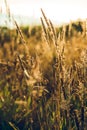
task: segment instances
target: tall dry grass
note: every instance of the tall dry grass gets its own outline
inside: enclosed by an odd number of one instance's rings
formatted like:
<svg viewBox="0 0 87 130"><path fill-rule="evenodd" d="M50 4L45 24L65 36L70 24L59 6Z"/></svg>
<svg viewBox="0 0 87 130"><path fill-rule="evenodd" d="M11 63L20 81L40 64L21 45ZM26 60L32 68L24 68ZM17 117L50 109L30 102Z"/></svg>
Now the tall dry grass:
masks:
<svg viewBox="0 0 87 130"><path fill-rule="evenodd" d="M15 42L13 39L11 43L6 43L1 47L0 54L0 65L1 69L0 74L0 115L0 129L29 130L53 130L51 129L58 130L86 130L87 126L86 122L87 120L87 89L87 62L86 35L84 38L83 34L77 34L78 36L73 35L71 38L72 28L72 23L70 23L69 28L69 38L70 39L66 40L66 26L63 27L62 31L57 34L56 29L53 24L46 16L43 10L41 8L42 15L41 19L42 27L42 37L46 41L40 41L36 44L32 43L28 38L26 43L25 37L23 35L22 31L15 20L13 19L15 25L18 33ZM17 40L21 39L20 45ZM87 30L83 28L83 33Z"/></svg>

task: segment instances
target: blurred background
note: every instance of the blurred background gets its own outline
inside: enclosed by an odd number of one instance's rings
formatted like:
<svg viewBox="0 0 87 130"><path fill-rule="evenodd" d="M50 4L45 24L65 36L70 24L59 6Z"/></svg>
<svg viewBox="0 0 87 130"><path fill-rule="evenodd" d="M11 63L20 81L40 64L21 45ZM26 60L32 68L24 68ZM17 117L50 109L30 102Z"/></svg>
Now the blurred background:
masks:
<svg viewBox="0 0 87 130"><path fill-rule="evenodd" d="M40 19L41 13L40 8L42 8L45 12L48 18L49 18L56 24L58 24L70 22L70 20L84 19L86 18L87 6L87 1L85 0L72 0L74 1L70 0L50 0L52 1L48 0L7 0L7 2L9 6L11 13L12 14L16 17L18 22L20 22L20 24L35 24L40 23ZM4 15L6 11L5 6L5 0L0 0L0 13L2 13L3 15L0 14L0 18L1 16L3 20L4 19Z"/></svg>

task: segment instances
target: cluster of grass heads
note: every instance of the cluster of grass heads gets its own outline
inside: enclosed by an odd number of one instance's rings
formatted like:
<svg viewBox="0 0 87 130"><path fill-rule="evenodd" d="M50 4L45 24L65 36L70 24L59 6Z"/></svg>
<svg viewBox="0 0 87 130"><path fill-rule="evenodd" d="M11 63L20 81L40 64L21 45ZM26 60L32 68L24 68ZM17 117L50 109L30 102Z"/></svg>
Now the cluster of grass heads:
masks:
<svg viewBox="0 0 87 130"><path fill-rule="evenodd" d="M66 39L67 32L65 27L62 28L60 32L55 32L57 31L54 27L52 23L45 15L41 8L42 16L41 21L42 25L42 37L45 41L38 40L41 36L38 32L37 28L34 27L31 32L33 37L27 38L23 35L22 31L27 32L27 28L25 31L18 26L17 22L13 18L13 21L17 29L16 40L13 35L13 37L9 44L5 42L0 49L0 70L1 68L0 75L0 130L53 130L51 129L58 130L86 130L87 126L86 121L87 123L87 54L86 43L87 37L81 34L77 35L76 34L71 37L72 33L74 34L74 32L68 28L70 31L69 38ZM37 31L36 36L39 37L34 37L36 31ZM75 27L79 27L74 25L73 25Z"/></svg>

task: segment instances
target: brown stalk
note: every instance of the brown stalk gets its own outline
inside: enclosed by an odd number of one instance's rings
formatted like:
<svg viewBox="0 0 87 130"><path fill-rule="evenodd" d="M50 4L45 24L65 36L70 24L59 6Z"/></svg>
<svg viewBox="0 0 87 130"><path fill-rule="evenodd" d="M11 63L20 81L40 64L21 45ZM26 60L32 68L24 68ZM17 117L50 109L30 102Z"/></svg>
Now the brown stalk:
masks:
<svg viewBox="0 0 87 130"><path fill-rule="evenodd" d="M41 9L42 14L47 25L49 30L51 31L49 22L43 10Z"/></svg>
<svg viewBox="0 0 87 130"><path fill-rule="evenodd" d="M6 8L6 11L8 15L9 21L11 20L11 16L10 9L8 5L7 0L4 0Z"/></svg>
<svg viewBox="0 0 87 130"><path fill-rule="evenodd" d="M41 21L43 29L43 30L45 37L45 38L48 43L48 36L47 32L43 19L41 17Z"/></svg>
<svg viewBox="0 0 87 130"><path fill-rule="evenodd" d="M18 53L18 58L20 62L21 67L27 79L29 79L30 78L28 73L24 66L22 61Z"/></svg>

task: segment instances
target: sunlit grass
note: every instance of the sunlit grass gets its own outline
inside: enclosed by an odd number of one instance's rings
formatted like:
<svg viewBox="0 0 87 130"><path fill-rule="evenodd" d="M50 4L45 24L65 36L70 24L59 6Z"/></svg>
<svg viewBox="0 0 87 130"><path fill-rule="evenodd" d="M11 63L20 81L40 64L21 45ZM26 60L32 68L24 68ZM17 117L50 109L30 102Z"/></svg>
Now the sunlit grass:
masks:
<svg viewBox="0 0 87 130"><path fill-rule="evenodd" d="M87 127L86 123L87 115L87 104L86 100L87 92L87 62L86 55L87 57L86 40L87 40L86 35L85 28L81 22L81 26L78 25L78 22L58 28L54 28L53 24L45 15L45 14L41 8L42 16L41 21L42 27L39 26L30 28L28 27L19 27L18 23L13 19L16 29L11 30L5 28L1 28L2 32L1 34L0 55L0 69L1 67L0 76L0 111L1 115L0 120L0 130L6 129L21 130L70 130L85 130Z"/></svg>

